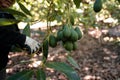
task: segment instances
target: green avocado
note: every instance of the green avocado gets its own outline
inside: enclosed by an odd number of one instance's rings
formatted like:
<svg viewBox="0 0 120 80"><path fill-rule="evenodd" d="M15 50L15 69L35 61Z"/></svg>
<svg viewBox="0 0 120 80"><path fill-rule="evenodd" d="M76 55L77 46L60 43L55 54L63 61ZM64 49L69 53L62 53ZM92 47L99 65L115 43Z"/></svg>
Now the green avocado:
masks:
<svg viewBox="0 0 120 80"><path fill-rule="evenodd" d="M76 50L78 46L77 43L78 42L73 42L73 50Z"/></svg>
<svg viewBox="0 0 120 80"><path fill-rule="evenodd" d="M63 35L65 38L69 38L71 34L70 28L66 25L65 24L63 31Z"/></svg>
<svg viewBox="0 0 120 80"><path fill-rule="evenodd" d="M82 38L82 33L80 29L78 28L80 27L76 27L75 30L77 32L78 36L78 40Z"/></svg>
<svg viewBox="0 0 120 80"><path fill-rule="evenodd" d="M72 51L73 50L73 46L72 42L68 41L64 43L64 48L69 51Z"/></svg>
<svg viewBox="0 0 120 80"><path fill-rule="evenodd" d="M61 30L60 29L57 33L57 41L58 41L62 40L63 36L63 31Z"/></svg>
<svg viewBox="0 0 120 80"><path fill-rule="evenodd" d="M57 39L54 35L50 35L49 38L49 45L54 48L55 46L56 48L57 43Z"/></svg>
<svg viewBox="0 0 120 80"><path fill-rule="evenodd" d="M74 42L78 40L78 35L76 31L75 31L72 27L71 32L70 40Z"/></svg>
<svg viewBox="0 0 120 80"><path fill-rule="evenodd" d="M102 1L100 0L96 0L94 4L93 9L95 12L100 12L102 8Z"/></svg>

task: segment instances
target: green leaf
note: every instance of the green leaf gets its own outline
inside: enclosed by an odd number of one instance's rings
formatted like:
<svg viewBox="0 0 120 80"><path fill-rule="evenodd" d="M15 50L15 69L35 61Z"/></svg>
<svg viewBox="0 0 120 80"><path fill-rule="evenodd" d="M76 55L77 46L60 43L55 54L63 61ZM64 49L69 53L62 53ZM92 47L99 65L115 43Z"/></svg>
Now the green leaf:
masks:
<svg viewBox="0 0 120 80"><path fill-rule="evenodd" d="M79 69L79 65L77 63L71 56L67 56L67 59L70 64L76 68Z"/></svg>
<svg viewBox="0 0 120 80"><path fill-rule="evenodd" d="M79 76L73 68L66 63L62 62L49 62L45 64L47 65L46 66L50 68L52 68L59 71L64 73L68 78L70 80L80 80L80 77Z"/></svg>
<svg viewBox="0 0 120 80"><path fill-rule="evenodd" d="M56 70L64 72L70 72L75 70L67 64L63 62L48 62L47 61L46 66L50 68L54 68Z"/></svg>
<svg viewBox="0 0 120 80"><path fill-rule="evenodd" d="M16 0L17 4L20 0Z"/></svg>
<svg viewBox="0 0 120 80"><path fill-rule="evenodd" d="M46 75L44 71L45 70L39 69L38 69L36 73L37 73L36 78L37 76L37 80L46 80Z"/></svg>
<svg viewBox="0 0 120 80"><path fill-rule="evenodd" d="M32 16L30 12L22 3L18 3L22 11L28 15Z"/></svg>
<svg viewBox="0 0 120 80"><path fill-rule="evenodd" d="M57 15L56 18L57 22L61 22L62 21L61 18L63 18L59 15Z"/></svg>
<svg viewBox="0 0 120 80"><path fill-rule="evenodd" d="M22 33L28 36L30 36L31 31L30 30L30 25L28 23L23 30L23 32Z"/></svg>
<svg viewBox="0 0 120 80"><path fill-rule="evenodd" d="M6 26L15 24L21 21L18 20L12 19L10 19L0 18L0 26Z"/></svg>
<svg viewBox="0 0 120 80"><path fill-rule="evenodd" d="M46 59L48 58L48 55L49 43L47 39L46 38L43 42L43 61L44 59L46 63Z"/></svg>
<svg viewBox="0 0 120 80"><path fill-rule="evenodd" d="M2 8L4 9L0 9L5 12L9 12L11 14L20 16L25 17L27 17L25 14L19 11L13 9L7 8Z"/></svg>
<svg viewBox="0 0 120 80"><path fill-rule="evenodd" d="M120 3L120 0L117 1Z"/></svg>
<svg viewBox="0 0 120 80"><path fill-rule="evenodd" d="M73 0L77 8L79 8L80 4L80 2L83 0Z"/></svg>
<svg viewBox="0 0 120 80"><path fill-rule="evenodd" d="M64 73L68 78L70 80L81 80L79 76L76 72L73 72L69 73L65 72Z"/></svg>
<svg viewBox="0 0 120 80"><path fill-rule="evenodd" d="M6 80L30 80L31 76L32 78L33 72L32 70L24 70L26 71L19 72L15 74L12 76L8 77L8 79Z"/></svg>

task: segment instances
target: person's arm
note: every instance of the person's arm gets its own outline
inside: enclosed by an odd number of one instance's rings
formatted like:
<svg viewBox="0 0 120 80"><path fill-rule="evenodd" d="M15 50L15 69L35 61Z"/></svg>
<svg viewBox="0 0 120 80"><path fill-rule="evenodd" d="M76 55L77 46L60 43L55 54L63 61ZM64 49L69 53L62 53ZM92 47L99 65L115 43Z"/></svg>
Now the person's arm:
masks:
<svg viewBox="0 0 120 80"><path fill-rule="evenodd" d="M3 45L9 45L20 44L18 45L23 46L25 42L26 38L26 36L22 34L21 34L18 32L11 30L2 28L1 26L0 28L0 44Z"/></svg>
<svg viewBox="0 0 120 80"><path fill-rule="evenodd" d="M9 45L13 45L17 44L21 46L21 47L25 47L26 44L27 49L29 47L28 51L29 49L28 53L33 53L37 51L40 47L40 43L33 39L25 35L18 32L12 31L13 30L4 29L0 27L0 45L2 46L4 46L7 45L5 46Z"/></svg>

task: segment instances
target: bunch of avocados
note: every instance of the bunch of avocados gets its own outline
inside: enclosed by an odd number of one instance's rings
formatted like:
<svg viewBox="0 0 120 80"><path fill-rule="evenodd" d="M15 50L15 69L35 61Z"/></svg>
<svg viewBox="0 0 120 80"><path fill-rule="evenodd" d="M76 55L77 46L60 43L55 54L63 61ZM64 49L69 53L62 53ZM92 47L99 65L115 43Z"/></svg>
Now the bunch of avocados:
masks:
<svg viewBox="0 0 120 80"><path fill-rule="evenodd" d="M57 42L62 42L63 47L68 51L76 50L77 48L77 40L80 40L82 37L82 33L80 29L78 28L80 27L76 27L74 28L70 25L65 25L60 29L58 31L56 37L54 35L50 35L49 38L49 45L54 48L55 47L57 46Z"/></svg>

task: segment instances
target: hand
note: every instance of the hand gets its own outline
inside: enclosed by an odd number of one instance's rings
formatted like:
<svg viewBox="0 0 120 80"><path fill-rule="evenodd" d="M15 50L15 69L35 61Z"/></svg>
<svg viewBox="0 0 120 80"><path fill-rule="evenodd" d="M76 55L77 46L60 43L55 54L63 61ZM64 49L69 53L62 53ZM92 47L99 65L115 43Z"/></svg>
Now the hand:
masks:
<svg viewBox="0 0 120 80"><path fill-rule="evenodd" d="M40 47L41 49L40 43L33 39L27 36L26 37L25 46L27 49L25 50L27 50L29 54L33 53L37 51L39 51Z"/></svg>

